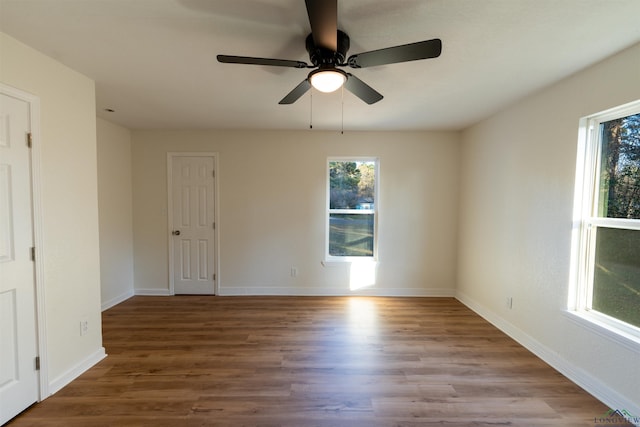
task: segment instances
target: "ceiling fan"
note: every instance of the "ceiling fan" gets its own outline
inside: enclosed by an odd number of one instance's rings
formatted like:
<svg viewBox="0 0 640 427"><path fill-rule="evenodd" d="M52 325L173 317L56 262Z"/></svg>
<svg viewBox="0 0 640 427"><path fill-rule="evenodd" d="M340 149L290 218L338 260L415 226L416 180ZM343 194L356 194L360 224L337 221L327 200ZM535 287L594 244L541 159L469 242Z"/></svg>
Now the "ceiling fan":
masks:
<svg viewBox="0 0 640 427"><path fill-rule="evenodd" d="M440 39L433 39L351 55L347 58L346 54L350 46L350 39L348 35L337 28L337 0L305 0L308 15L312 32L306 37L306 49L309 53L311 65L301 61L240 56L217 55L217 60L222 63L246 64L298 68L314 68L307 77L279 102L279 104L292 104L308 91L312 86L321 92L332 92L343 86L367 104L374 104L384 97L357 77L338 68L338 67L363 68L439 57L443 45Z"/></svg>

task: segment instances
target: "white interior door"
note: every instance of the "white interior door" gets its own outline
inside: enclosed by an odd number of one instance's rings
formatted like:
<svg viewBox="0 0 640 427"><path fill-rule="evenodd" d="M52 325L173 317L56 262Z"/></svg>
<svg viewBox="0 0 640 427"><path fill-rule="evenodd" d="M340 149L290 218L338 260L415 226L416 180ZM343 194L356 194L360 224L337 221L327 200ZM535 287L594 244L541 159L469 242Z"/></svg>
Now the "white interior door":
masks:
<svg viewBox="0 0 640 427"><path fill-rule="evenodd" d="M170 157L171 179L171 187L170 200L172 211L170 218L172 261L171 265L172 269L171 275L175 294L215 294L215 281L216 277L215 266L215 199L214 170L215 158L211 156L199 156L175 155Z"/></svg>
<svg viewBox="0 0 640 427"><path fill-rule="evenodd" d="M36 369L37 343L36 326L35 267L32 257L32 248L34 244L32 204L30 150L28 144L30 128L30 106L27 102L0 92L0 424L4 423L38 400L38 375Z"/></svg>

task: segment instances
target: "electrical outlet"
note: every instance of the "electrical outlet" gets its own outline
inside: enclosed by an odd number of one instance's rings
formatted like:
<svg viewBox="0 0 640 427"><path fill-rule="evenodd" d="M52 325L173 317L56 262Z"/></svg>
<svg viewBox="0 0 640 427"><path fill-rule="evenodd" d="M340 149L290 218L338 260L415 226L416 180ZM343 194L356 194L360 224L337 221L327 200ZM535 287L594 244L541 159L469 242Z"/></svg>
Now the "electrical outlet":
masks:
<svg viewBox="0 0 640 427"><path fill-rule="evenodd" d="M290 273L291 277L297 277L297 268L295 267L291 267Z"/></svg>
<svg viewBox="0 0 640 427"><path fill-rule="evenodd" d="M508 309L512 309L513 307L513 298L511 297L507 297L506 302L506 306Z"/></svg>
<svg viewBox="0 0 640 427"><path fill-rule="evenodd" d="M82 319L80 322L80 335L83 336L87 334L89 330L89 324L88 319Z"/></svg>

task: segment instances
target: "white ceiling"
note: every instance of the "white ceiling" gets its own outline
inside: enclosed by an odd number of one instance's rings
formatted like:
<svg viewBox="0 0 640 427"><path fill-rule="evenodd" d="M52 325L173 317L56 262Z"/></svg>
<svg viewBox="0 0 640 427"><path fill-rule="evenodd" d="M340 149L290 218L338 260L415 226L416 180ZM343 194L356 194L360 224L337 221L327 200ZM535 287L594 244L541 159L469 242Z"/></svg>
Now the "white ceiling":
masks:
<svg viewBox="0 0 640 427"><path fill-rule="evenodd" d="M307 129L312 115L314 129L339 129L344 116L344 130L394 130L461 129L478 121L518 99L640 41L640 0L339 0L338 26L351 36L351 54L434 38L443 39L443 53L439 58L350 71L386 97L370 107L345 90L343 113L341 91L333 94L308 93L293 105L278 105L278 101L306 77L308 70L217 63L216 54L280 58L310 62L303 43L310 30L304 0L0 0L0 30L95 80L98 116L133 129Z"/></svg>

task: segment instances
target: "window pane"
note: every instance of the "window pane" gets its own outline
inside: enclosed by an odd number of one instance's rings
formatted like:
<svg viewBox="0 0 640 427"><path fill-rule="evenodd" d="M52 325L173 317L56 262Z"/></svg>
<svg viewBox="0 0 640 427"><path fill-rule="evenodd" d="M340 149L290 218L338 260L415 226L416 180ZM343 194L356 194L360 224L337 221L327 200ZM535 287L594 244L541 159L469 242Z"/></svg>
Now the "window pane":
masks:
<svg viewBox="0 0 640 427"><path fill-rule="evenodd" d="M348 161L329 161L330 185L330 209L373 209L375 201L375 162L371 161L366 162Z"/></svg>
<svg viewBox="0 0 640 427"><path fill-rule="evenodd" d="M597 235L592 308L603 313L640 328L640 231L609 228L597 228Z"/></svg>
<svg viewBox="0 0 640 427"><path fill-rule="evenodd" d="M640 114L635 114L601 124L602 148L601 159L599 215L612 218L631 218L640 219Z"/></svg>
<svg viewBox="0 0 640 427"><path fill-rule="evenodd" d="M364 256L369 257L373 256L373 250L374 214L330 214L329 247L329 255L334 256Z"/></svg>

